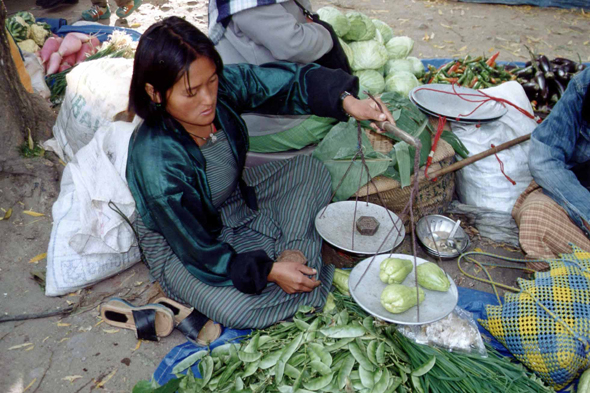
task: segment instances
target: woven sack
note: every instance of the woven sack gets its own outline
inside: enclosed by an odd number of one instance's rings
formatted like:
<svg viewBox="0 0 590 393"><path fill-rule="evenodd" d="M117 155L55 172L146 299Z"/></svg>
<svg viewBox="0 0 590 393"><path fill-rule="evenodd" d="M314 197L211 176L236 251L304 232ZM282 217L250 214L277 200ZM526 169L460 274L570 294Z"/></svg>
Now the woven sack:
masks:
<svg viewBox="0 0 590 393"><path fill-rule="evenodd" d="M561 254L558 259L548 260L551 269L546 272L535 273L534 280L517 279L522 292L506 294L503 305L497 306L487 305L487 320L480 320L481 324L509 350L517 359L539 375L543 381L557 391L563 389L581 373L589 367L590 340L590 254L573 245L573 252L569 254Z"/></svg>

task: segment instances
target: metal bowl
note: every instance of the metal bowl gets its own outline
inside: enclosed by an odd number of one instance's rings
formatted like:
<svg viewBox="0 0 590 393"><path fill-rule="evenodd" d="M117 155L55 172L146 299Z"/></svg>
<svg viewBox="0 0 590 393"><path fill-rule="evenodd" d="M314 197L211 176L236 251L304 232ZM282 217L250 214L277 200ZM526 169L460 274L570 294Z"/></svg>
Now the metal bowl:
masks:
<svg viewBox="0 0 590 393"><path fill-rule="evenodd" d="M420 243L426 252L430 255L443 258L455 258L467 250L470 242L468 236L463 229L459 226L455 235L455 241L457 245L456 249L450 248L446 246L446 240L456 222L447 217L440 215L429 215L421 218L418 222L416 228L416 232ZM430 226L431 232L427 227ZM433 243L436 242L437 246Z"/></svg>

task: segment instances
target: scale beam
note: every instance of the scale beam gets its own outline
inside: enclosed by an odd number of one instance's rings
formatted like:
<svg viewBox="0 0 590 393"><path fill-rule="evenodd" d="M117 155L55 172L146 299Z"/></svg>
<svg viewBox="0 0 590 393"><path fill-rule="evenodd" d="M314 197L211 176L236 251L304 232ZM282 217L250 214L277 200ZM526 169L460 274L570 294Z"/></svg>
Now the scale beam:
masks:
<svg viewBox="0 0 590 393"><path fill-rule="evenodd" d="M419 143L414 137L407 133L388 121L376 121L375 123L379 128L384 130L394 135L401 140L405 142L414 147L417 147Z"/></svg>

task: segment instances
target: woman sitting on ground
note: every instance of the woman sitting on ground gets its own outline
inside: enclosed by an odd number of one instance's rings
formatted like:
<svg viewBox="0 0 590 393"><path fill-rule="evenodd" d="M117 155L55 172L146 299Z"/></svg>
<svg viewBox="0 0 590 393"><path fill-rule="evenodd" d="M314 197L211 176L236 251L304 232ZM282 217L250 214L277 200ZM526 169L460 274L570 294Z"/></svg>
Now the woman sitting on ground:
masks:
<svg viewBox="0 0 590 393"><path fill-rule="evenodd" d="M177 17L170 17L153 25L143 34L137 49L131 86L129 108L144 119L130 140L127 174L128 183L137 205L136 227L151 273L170 297L191 305L211 319L231 328L262 328L289 317L303 304L322 309L330 289L334 266L323 266L320 253L321 240L314 228L314 217L321 207L329 203L331 192L329 173L321 162L309 157L299 157L244 170L245 155L248 149L248 133L240 114L247 112L274 114L312 114L347 120L349 115L359 119L393 120L389 112L382 113L374 101L354 99L358 91L358 79L341 71L329 70L313 64L300 67L291 63L271 63L261 66L242 64L224 67L211 41L193 25Z"/></svg>

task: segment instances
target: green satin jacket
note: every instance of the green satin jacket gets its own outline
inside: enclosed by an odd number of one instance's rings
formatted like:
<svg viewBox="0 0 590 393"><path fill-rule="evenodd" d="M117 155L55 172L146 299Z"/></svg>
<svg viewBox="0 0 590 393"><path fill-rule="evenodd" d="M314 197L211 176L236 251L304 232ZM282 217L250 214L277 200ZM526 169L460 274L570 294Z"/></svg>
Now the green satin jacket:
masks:
<svg viewBox="0 0 590 393"><path fill-rule="evenodd" d="M213 203L205 170L206 162L198 146L180 124L164 112L159 122L139 125L131 138L128 152L127 173L128 184L136 202L138 211L148 229L161 233L190 273L209 285L233 285L246 293L259 293L266 285L266 279L273 261L261 250L238 255L229 244L217 240L222 228L221 216ZM234 156L242 172L248 148L248 132L240 113L255 112L267 114L310 114L347 120L340 106L339 97L343 91L358 94L358 79L338 70L331 70L312 64L301 67L291 63L280 62L257 66L245 64L225 66L220 77L215 126L225 131ZM241 181L239 185L247 205L256 210L255 192Z"/></svg>

